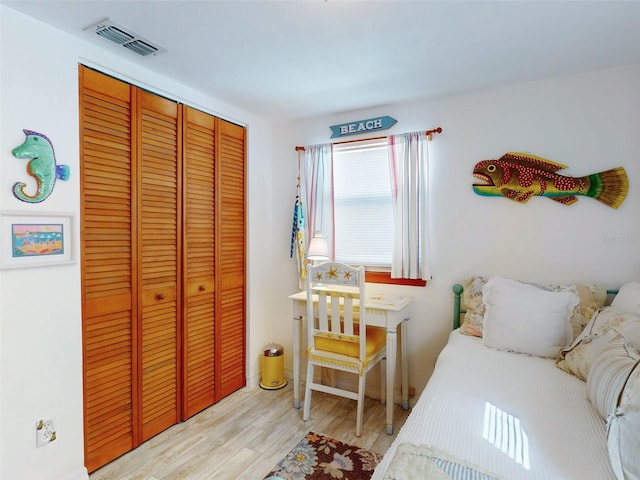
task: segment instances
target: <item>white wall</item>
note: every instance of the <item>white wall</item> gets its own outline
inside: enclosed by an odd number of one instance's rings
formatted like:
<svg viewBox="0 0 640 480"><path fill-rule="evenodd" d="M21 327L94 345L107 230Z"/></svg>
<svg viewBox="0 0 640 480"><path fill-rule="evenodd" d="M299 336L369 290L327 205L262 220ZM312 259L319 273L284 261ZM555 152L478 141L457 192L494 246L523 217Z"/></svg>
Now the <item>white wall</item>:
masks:
<svg viewBox="0 0 640 480"><path fill-rule="evenodd" d="M263 253L272 246L267 234L271 222L271 128L267 123L229 105L156 75L146 68L153 60L125 60L31 19L4 6L0 6L0 210L26 212L69 212L79 217L78 63L82 62L128 81L247 126L248 133L249 241L248 294L248 382L257 386L259 354L268 337L271 292L264 288L270 278L269 257ZM76 265L0 271L0 477L4 480L74 480L88 477L84 468L83 429L80 270ZM58 163L71 165L71 179L67 182L58 181L52 195L41 204L26 204L13 197L10 187L17 181L26 181L33 191L26 172L26 161L13 158L11 150L24 141L23 127L46 134L53 142ZM42 448L35 448L35 421L41 418L54 419L58 436L56 441ZM74 237L77 247L80 234L76 231ZM252 240L258 234L261 241Z"/></svg>
<svg viewBox="0 0 640 480"><path fill-rule="evenodd" d="M393 105L296 122L281 126L275 156L281 163L282 176L274 191L274 205L292 206L295 193L296 157L294 146L329 142L331 125L384 115L392 115L398 122L388 133L398 133L442 127L444 133L435 136L430 145L430 169L433 278L425 288L371 285L369 289L411 295L416 298L410 328L410 384L421 390L430 375L435 359L451 328L452 306L451 285L473 275L501 275L525 280L547 282L599 282L611 288L640 277L640 65L468 93L415 104ZM529 152L568 165L565 175L582 176L618 166L626 167L630 182L629 194L623 205L616 211L586 196L571 206L564 206L546 198L535 197L526 204L519 204L502 197L482 197L472 192L473 168L477 161L498 157L509 151ZM275 222L279 236L279 247L274 252L278 260L289 265L273 315L280 337L275 339L291 352L290 334L291 308L287 296L297 290L295 261L288 258L288 242L291 220L291 207L278 210ZM292 368L290 355L286 360L287 369Z"/></svg>
<svg viewBox="0 0 640 480"><path fill-rule="evenodd" d="M249 170L248 379L251 386L257 384L260 349L268 340L284 344L287 370L291 370L291 305L286 296L298 290L295 261L289 258L291 216L295 193L296 155L293 146L329 142L329 125L386 114L398 119L390 134L442 126L445 131L431 142L433 280L424 288L371 285L371 290L413 295L416 301L410 327L410 383L420 390L429 377L434 361L451 327L451 284L473 274L497 274L537 281L600 281L610 288L640 276L640 225L638 184L640 169L640 65L459 95L422 103L394 105L280 125L275 128L260 119L153 73L140 64L126 61L30 19L0 5L0 209L43 212L66 211L79 215L77 65L80 61L173 98L247 125ZM75 480L87 477L83 464L80 281L78 265L0 271L0 477L4 480ZM479 160L496 157L513 150L527 151L569 165L568 175L580 176L620 165L627 169L631 185L626 202L616 211L585 197L569 208L538 196L523 206L502 198L482 198L471 191L473 165ZM52 138L59 162L71 165L72 178L67 182L59 182L51 198L38 205L25 204L12 197L11 184L26 177L25 163L11 156L11 149L24 140L23 127L42 132ZM55 419L59 439L44 448L35 448L35 420L44 417Z"/></svg>

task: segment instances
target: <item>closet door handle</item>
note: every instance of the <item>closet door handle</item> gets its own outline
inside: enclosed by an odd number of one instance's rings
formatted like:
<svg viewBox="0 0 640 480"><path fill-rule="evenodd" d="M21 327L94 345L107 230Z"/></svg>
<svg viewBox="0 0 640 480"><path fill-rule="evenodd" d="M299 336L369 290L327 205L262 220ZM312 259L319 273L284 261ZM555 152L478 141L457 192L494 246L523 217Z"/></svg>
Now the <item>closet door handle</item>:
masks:
<svg viewBox="0 0 640 480"><path fill-rule="evenodd" d="M165 299L165 294L163 293L157 293L155 296L155 297L157 300L161 300Z"/></svg>

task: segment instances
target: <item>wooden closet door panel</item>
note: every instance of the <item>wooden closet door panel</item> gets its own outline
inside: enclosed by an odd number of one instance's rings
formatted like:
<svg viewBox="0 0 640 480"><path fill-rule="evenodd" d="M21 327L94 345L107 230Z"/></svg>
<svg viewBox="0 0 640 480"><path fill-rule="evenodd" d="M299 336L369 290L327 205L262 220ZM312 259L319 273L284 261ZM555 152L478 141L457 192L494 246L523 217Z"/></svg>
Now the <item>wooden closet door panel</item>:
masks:
<svg viewBox="0 0 640 480"><path fill-rule="evenodd" d="M245 178L245 129L80 66L81 242L83 321L83 356L86 465L90 472L139 445L147 439L245 385Z"/></svg>
<svg viewBox="0 0 640 480"><path fill-rule="evenodd" d="M217 178L218 198L219 204L217 224L218 232L218 257L217 276L219 309L216 332L217 348L216 362L219 369L219 380L218 395L220 399L246 384L245 367L245 344L246 338L245 315L245 223L246 210L245 193L246 172L245 165L245 129L237 125L218 119L218 145L216 161L219 170Z"/></svg>
<svg viewBox="0 0 640 480"><path fill-rule="evenodd" d="M215 287L214 275L215 259L214 190L215 117L188 107L184 107L183 154L184 187L183 191L184 211L183 267L184 273L184 337L183 418L188 418L214 403L215 399L214 351Z"/></svg>
<svg viewBox="0 0 640 480"><path fill-rule="evenodd" d="M140 312L139 316L140 394L141 441L144 441L178 422L181 418L180 395L180 318L181 293L179 285L181 237L180 228L181 214L178 208L181 194L180 150L181 132L181 108L177 103L138 89L138 113L137 117L139 134L137 177L139 193L138 200L138 210L139 290Z"/></svg>
<svg viewBox="0 0 640 480"><path fill-rule="evenodd" d="M136 442L133 389L137 381L136 368L136 352L132 347L136 332L131 320L136 307L133 291L136 280L134 271L135 255L131 248L135 235L132 225L132 192L135 188L131 181L132 169L132 158L135 154L135 146L132 140L131 110L135 105L129 85L81 66L79 72L80 96L80 139L81 255L82 281L84 408L85 464L90 472L133 448Z"/></svg>

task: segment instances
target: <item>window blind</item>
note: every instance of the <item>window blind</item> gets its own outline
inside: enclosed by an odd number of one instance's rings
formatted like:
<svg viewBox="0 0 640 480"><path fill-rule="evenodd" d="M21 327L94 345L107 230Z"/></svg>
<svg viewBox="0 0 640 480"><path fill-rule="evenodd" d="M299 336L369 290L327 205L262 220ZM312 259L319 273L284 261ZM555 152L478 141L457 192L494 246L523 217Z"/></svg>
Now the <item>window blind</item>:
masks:
<svg viewBox="0 0 640 480"><path fill-rule="evenodd" d="M345 263L370 267L391 267L393 244L393 214L388 155L388 144L386 138L333 145L333 152L335 235L335 260Z"/></svg>

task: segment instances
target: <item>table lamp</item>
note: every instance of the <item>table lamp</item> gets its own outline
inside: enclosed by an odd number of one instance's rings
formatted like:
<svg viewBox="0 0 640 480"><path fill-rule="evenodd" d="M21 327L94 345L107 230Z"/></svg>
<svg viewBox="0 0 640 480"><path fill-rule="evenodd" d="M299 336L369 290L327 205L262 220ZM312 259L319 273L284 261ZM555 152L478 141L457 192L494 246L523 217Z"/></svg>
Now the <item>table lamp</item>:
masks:
<svg viewBox="0 0 640 480"><path fill-rule="evenodd" d="M327 242L321 232L315 232L313 238L311 239L307 255L307 259L314 262L327 260L329 259L328 246Z"/></svg>

